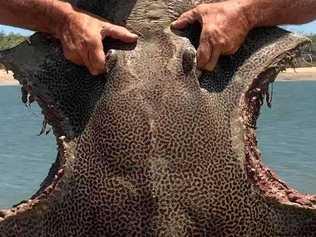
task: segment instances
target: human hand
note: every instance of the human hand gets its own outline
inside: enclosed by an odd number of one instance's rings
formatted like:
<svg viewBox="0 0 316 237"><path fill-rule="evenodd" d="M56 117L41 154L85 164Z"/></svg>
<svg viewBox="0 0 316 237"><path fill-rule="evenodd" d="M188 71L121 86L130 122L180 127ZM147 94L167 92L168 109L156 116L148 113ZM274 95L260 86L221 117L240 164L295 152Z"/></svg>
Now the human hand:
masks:
<svg viewBox="0 0 316 237"><path fill-rule="evenodd" d="M120 26L114 25L97 16L91 14L80 10L75 10L68 14L67 15L65 20L61 25L55 35L60 40L62 44L64 55L67 59L78 65L85 65L89 70L92 75L97 75L103 73L105 70L106 60L106 56L104 52L102 41L105 37L109 37L120 40L127 43L132 43L137 41L137 35L132 33L125 28Z"/></svg>
<svg viewBox="0 0 316 237"><path fill-rule="evenodd" d="M202 4L193 9L186 12L179 17L176 21L172 23L172 27L176 29L182 29L197 21L202 25L202 30L200 40L200 44L197 50L197 63L199 68L211 71L215 68L217 62L220 55L230 55L236 52L244 41L248 32L252 28L244 12L243 7L239 2L234 0L230 1L226 1L217 3Z"/></svg>

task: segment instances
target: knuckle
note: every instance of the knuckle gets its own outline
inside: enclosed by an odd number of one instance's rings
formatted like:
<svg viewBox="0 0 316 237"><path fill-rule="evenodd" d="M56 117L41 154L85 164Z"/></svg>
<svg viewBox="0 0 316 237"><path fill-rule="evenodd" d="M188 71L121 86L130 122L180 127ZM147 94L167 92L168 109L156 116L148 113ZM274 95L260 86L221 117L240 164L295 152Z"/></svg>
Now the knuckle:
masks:
<svg viewBox="0 0 316 237"><path fill-rule="evenodd" d="M107 28L107 32L108 34L112 34L116 31L116 27L113 25L109 25Z"/></svg>
<svg viewBox="0 0 316 237"><path fill-rule="evenodd" d="M200 12L198 13L203 12L205 11L205 4L201 4L199 5L195 8L194 8L197 13Z"/></svg>
<svg viewBox="0 0 316 237"><path fill-rule="evenodd" d="M185 18L189 18L196 19L196 20L200 19L200 11L198 7L197 5L197 7L192 9L189 11L185 13L183 14L185 14Z"/></svg>
<svg viewBox="0 0 316 237"><path fill-rule="evenodd" d="M207 32L205 32L205 33L201 35L200 40L202 42L204 42L209 41L209 37L210 38Z"/></svg>
<svg viewBox="0 0 316 237"><path fill-rule="evenodd" d="M111 26L112 25L106 22L104 22L101 26L103 31L107 32Z"/></svg>
<svg viewBox="0 0 316 237"><path fill-rule="evenodd" d="M85 40L85 44L89 46L90 47L94 48L98 43L98 39L97 41L96 37L90 37Z"/></svg>
<svg viewBox="0 0 316 237"><path fill-rule="evenodd" d="M212 39L212 35L211 32L207 31L206 30L202 36L201 35L201 40L206 41L210 41Z"/></svg>
<svg viewBox="0 0 316 237"><path fill-rule="evenodd" d="M238 47L231 47L227 50L227 54L231 55L236 53L238 51Z"/></svg>
<svg viewBox="0 0 316 237"><path fill-rule="evenodd" d="M190 12L186 12L184 13L180 16L178 20L185 20L189 18L190 16Z"/></svg>
<svg viewBox="0 0 316 237"><path fill-rule="evenodd" d="M202 4L196 7L196 14L200 15L201 16L207 17L208 15L208 10L209 6L208 8L207 4Z"/></svg>
<svg viewBox="0 0 316 237"><path fill-rule="evenodd" d="M235 49L231 48L227 48L223 50L223 54L226 55L231 55L235 53Z"/></svg>
<svg viewBox="0 0 316 237"><path fill-rule="evenodd" d="M91 39L93 40L90 40L89 44L89 48L93 49L93 50L97 49L99 45L99 41L95 39Z"/></svg>
<svg viewBox="0 0 316 237"><path fill-rule="evenodd" d="M223 47L225 53L228 54L232 54L236 53L239 47L238 48L237 44L233 43L227 43L224 48Z"/></svg>
<svg viewBox="0 0 316 237"><path fill-rule="evenodd" d="M227 48L231 46L228 46L226 39L220 38L219 38L217 42L217 45L223 48Z"/></svg>
<svg viewBox="0 0 316 237"><path fill-rule="evenodd" d="M208 38L210 38L214 36L214 31L213 27L209 26L206 24L204 24L205 34Z"/></svg>

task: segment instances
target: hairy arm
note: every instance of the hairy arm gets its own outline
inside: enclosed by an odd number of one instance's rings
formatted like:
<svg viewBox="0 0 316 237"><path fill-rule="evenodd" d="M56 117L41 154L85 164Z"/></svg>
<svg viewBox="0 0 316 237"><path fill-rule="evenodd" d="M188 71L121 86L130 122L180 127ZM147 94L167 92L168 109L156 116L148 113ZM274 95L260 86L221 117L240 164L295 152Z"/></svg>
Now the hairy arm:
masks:
<svg viewBox="0 0 316 237"><path fill-rule="evenodd" d="M64 21L66 17L72 10L72 6L68 3L60 1L44 0L0 0L0 23L10 25L27 28L33 30L52 34L57 35L57 33L62 26L62 22Z"/></svg>
<svg viewBox="0 0 316 237"><path fill-rule="evenodd" d="M311 21L316 18L316 0L246 0L244 4L244 11L253 27L264 26L269 26L287 24L302 24Z"/></svg>
<svg viewBox="0 0 316 237"><path fill-rule="evenodd" d="M106 57L103 48L102 40L106 37L111 37L129 43L137 41L137 35L133 34L123 27L112 24L99 17L75 8L70 4L66 2L58 0L0 0L0 24L4 24L27 28L37 31L49 33L59 39L62 45L64 54L67 59L79 65L84 65L89 69L90 73L96 75L105 71Z"/></svg>
<svg viewBox="0 0 316 237"><path fill-rule="evenodd" d="M308 22L316 18L316 0L228 0L228 1L206 4L202 4L191 10L181 15L178 20L171 25L177 29L181 29L196 21L200 22L202 26L200 45L197 51L198 66L202 69L209 70L213 70L217 62L220 55L227 55L234 54L239 48L244 41L249 31L253 28L263 26L271 26L285 24L299 24Z"/></svg>

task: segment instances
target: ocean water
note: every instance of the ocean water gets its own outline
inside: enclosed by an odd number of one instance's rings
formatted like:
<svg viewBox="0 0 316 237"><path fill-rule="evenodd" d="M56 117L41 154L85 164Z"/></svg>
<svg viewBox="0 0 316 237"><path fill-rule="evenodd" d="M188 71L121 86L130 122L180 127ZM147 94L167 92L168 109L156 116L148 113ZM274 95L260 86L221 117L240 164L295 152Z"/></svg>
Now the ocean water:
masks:
<svg viewBox="0 0 316 237"><path fill-rule="evenodd" d="M274 83L274 92L271 110L266 106L262 109L258 124L257 135L260 149L263 155L263 161L278 174L281 179L302 192L316 194L316 81L282 81Z"/></svg>
<svg viewBox="0 0 316 237"><path fill-rule="evenodd" d="M264 107L258 125L258 133L259 145L264 157L264 162L271 168L276 171L281 178L302 192L316 193L316 146L315 142L316 134L316 81L302 82L275 82L272 109ZM19 87L0 87L0 208L8 207L31 196L36 190L46 175L56 155L56 147L53 135L38 136L41 129L42 118L39 108L34 105L30 108L26 108L20 101Z"/></svg>

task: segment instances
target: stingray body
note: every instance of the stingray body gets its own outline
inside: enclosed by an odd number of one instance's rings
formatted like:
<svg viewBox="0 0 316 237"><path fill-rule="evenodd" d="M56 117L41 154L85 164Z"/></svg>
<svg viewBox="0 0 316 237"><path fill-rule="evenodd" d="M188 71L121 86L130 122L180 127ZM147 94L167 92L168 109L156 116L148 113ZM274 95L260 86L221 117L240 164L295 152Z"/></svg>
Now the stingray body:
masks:
<svg viewBox="0 0 316 237"><path fill-rule="evenodd" d="M260 154L256 147L255 125L263 98L268 95L268 86L280 71L285 68L306 44L308 40L277 28L256 29L250 33L245 43L235 55L221 58L213 73L199 72L196 68L195 48L192 44L196 39L195 29L176 34L170 30L170 23L186 10L201 2L185 0L134 0L117 1L80 0L73 3L81 8L103 17L114 23L123 25L140 36L137 45L121 45L114 42L108 42L111 54L105 75L93 77L84 68L71 64L64 59L58 42L39 34L32 36L30 40L13 49L1 52L0 61L13 71L23 87L25 98L34 98L41 107L46 121L52 126L58 146L57 159L37 193L31 198L9 209L0 211L0 236L41 237L154 236L316 236L316 196L300 194L278 179L276 175L261 163Z"/></svg>

